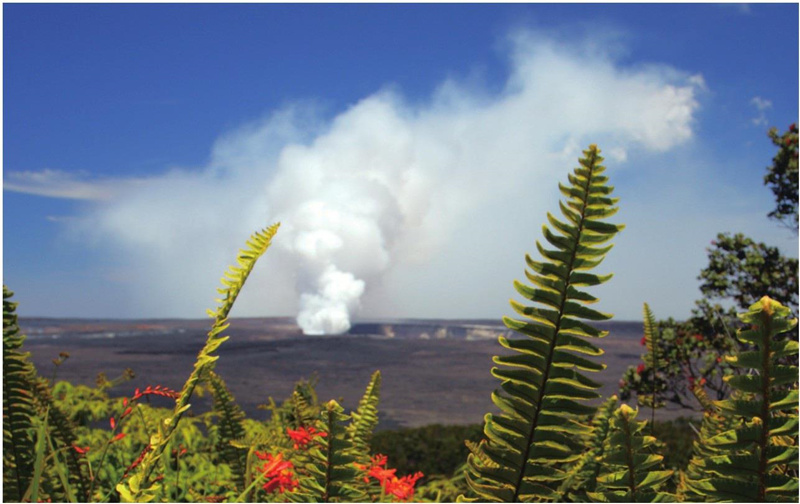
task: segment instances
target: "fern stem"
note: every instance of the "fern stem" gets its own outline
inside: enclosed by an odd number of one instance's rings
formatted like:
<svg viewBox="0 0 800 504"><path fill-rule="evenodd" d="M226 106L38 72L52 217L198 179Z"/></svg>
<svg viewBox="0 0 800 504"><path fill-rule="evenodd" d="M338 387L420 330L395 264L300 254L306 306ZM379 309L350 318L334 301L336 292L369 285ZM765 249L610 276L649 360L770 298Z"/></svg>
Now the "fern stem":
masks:
<svg viewBox="0 0 800 504"><path fill-rule="evenodd" d="M766 310L761 313L762 324L765 326L761 329L763 335L767 335L763 338L762 357L762 374L761 378L763 399L760 415L761 423L761 430L759 442L758 492L758 502L766 502L767 476L767 472L769 432L770 390L770 375L769 371L770 361L770 346L772 331L771 323L772 319L769 313Z"/></svg>
<svg viewBox="0 0 800 504"><path fill-rule="evenodd" d="M539 417L545 397L545 387L547 383L562 321L564 316L564 309L567 299L567 293L570 286L570 273L573 268L584 225L586 209L589 196L589 188L594 170L598 151L594 147L590 152L590 166L586 182L576 240L575 245L571 252L563 290L558 311L558 317L554 329L553 337L550 344L544 370L541 381L540 393L527 438L527 442L522 454L523 465L518 475L511 501L518 502L526 467L534 437L537 430Z"/></svg>

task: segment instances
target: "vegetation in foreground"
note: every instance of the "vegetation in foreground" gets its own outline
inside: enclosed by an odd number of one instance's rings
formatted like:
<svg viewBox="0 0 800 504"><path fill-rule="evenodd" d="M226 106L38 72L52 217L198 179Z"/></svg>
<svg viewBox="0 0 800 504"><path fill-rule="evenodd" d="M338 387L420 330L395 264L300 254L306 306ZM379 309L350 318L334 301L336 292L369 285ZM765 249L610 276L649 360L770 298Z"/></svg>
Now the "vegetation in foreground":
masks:
<svg viewBox="0 0 800 504"><path fill-rule="evenodd" d="M373 450L381 376L374 373L356 410L347 412L335 401L321 402L308 382L299 383L291 397L279 404L271 400L268 421L248 420L214 369L219 347L226 341L227 316L257 259L266 252L279 227L275 225L254 234L239 255L237 265L224 274L219 307L209 313L214 322L183 390L175 391L155 385L118 399L109 399L107 390L125 379L103 382L92 388L56 383L39 376L23 351L10 291L4 288L3 381L4 501L234 501L357 502L412 501L797 501L798 345L789 308L765 296L739 315L742 325L736 334L737 343L720 356L732 369L724 377L726 396L713 401L703 380L693 380L690 391L704 409L703 419L686 468L668 468L654 423L639 419L640 413L612 395L595 408L599 384L584 374L605 368L595 358L603 353L591 342L606 335L591 324L612 317L590 307L598 300L586 290L611 279L591 272L611 249L610 240L624 227L606 222L618 211L598 148L592 144L561 189L560 219L548 213L543 232L546 244L536 243L541 260L526 256L528 282L514 282L517 292L530 303L511 302L517 317L503 320L517 336L498 340L512 354L494 357L499 388L490 398L501 414L486 414L480 439L464 443L470 454L451 477L425 477L421 472L401 474L390 458ZM645 305L645 359L656 372L668 358L662 352L662 337L649 308ZM192 416L189 401L200 389L213 395L213 412ZM650 394L651 417L659 402L657 387Z"/></svg>

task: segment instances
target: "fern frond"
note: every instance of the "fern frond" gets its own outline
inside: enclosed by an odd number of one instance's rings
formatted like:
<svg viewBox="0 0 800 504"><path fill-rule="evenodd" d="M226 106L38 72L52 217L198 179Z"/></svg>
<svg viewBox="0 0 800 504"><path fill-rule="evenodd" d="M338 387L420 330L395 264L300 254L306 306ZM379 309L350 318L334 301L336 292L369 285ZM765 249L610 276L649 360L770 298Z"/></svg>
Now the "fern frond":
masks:
<svg viewBox="0 0 800 504"><path fill-rule="evenodd" d="M563 221L548 213L547 217L552 228L543 225L544 239L553 248L547 248L537 241L537 248L544 259L538 262L526 255L529 270L525 274L533 285L514 282L517 293L536 304L529 307L512 300L511 306L525 321L504 317L505 325L520 334L522 339L499 338L500 344L514 353L507 356L495 356L493 361L500 366L492 369L492 374L501 380L500 389L492 395L493 402L503 413L499 415L486 414L484 431L488 441L483 447L483 454L497 464L496 469L477 463L478 457L469 456L468 486L483 500L498 501L555 500L559 498L558 485L567 476L557 465L577 459L582 449L574 433L587 431L583 416L594 412L595 408L580 403L600 396L595 391L600 385L586 377L578 370L599 371L606 367L581 355L600 356L602 351L587 340L607 335L585 321L607 320L612 316L587 307L597 299L583 291L583 287L599 285L610 279L612 275L598 275L587 272L601 263L611 246L604 246L623 226L601 221L617 212L616 199L609 197L613 189L607 182L600 152L595 145L591 145L569 178L570 185L558 185L567 202L560 204Z"/></svg>
<svg viewBox="0 0 800 504"><path fill-rule="evenodd" d="M54 401L48 380L38 376L33 383L33 394L37 408L41 412L47 412L47 426L54 449L63 449L68 471L68 480L71 487L75 489L77 493L75 497L79 501L90 501L89 488L89 478L87 472L86 463L72 448L76 443L78 439L76 427L69 417ZM52 497L62 497L56 495Z"/></svg>
<svg viewBox="0 0 800 504"><path fill-rule="evenodd" d="M217 429L216 451L222 460L231 467L239 491L244 489L247 460L247 448L241 449L233 442L245 438L246 432L243 423L245 412L237 405L233 396L222 378L213 371L209 371L206 377L209 384L213 401L213 410L219 414L219 422Z"/></svg>
<svg viewBox="0 0 800 504"><path fill-rule="evenodd" d="M561 484L559 491L562 496L570 495L572 501L580 501L585 500L586 492L596 491L597 485L597 479L600 473L601 467L600 463L604 455L607 445L607 439L611 429L611 419L617 407L618 396L614 395L609 398L599 407L592 420L591 427L591 434L587 437L586 450L580 458L566 472L567 476Z"/></svg>
<svg viewBox="0 0 800 504"><path fill-rule="evenodd" d="M268 249L279 227L278 223L253 234L247 242L245 249L240 250L237 259L238 266L230 266L221 280L224 287L217 290L222 297L216 310L209 310L209 315L213 317L214 321L204 346L199 353L192 372L184 385L176 402L172 415L160 424L156 433L151 436L150 442L151 448L138 467L137 472L116 487L123 499L140 500L146 498L153 498L150 476L185 411L190 407L189 401L200 379L207 371L212 370L219 357L214 354L218 348L229 337L220 335L228 328L227 317L256 262Z"/></svg>
<svg viewBox="0 0 800 504"><path fill-rule="evenodd" d="M348 438L353 447L354 455L357 462L365 465L368 464L370 457L370 441L374 430L378 423L378 408L381 380L381 375L380 371L375 371L372 376L368 384L364 395L360 401L357 410L351 413L352 420L347 427L347 432Z"/></svg>
<svg viewBox="0 0 800 504"><path fill-rule="evenodd" d="M648 304L644 302L643 309L645 343L647 350L648 363L652 372L652 387L650 400L651 412L651 428L654 428L655 420L655 410L660 404L658 400L657 393L658 379L657 374L659 369L660 335L656 320Z"/></svg>
<svg viewBox="0 0 800 504"><path fill-rule="evenodd" d="M315 437L315 444L308 449L307 454L308 461L303 468L310 475L300 479L300 486L296 491L286 495L295 502L367 502L366 493L355 486L359 473L354 464L353 447L345 430L343 423L349 419L344 410L336 401L331 400L324 406L319 422L327 436Z"/></svg>
<svg viewBox="0 0 800 504"><path fill-rule="evenodd" d="M592 500L602 502L667 502L675 500L660 490L664 483L671 478L673 470L660 470L664 456L651 453L657 442L655 438L643 434L647 422L636 422L637 411L623 403L611 418L611 432L606 442L606 450L602 458L600 474L597 479L597 492L586 492Z"/></svg>
<svg viewBox="0 0 800 504"><path fill-rule="evenodd" d="M732 421L731 428L723 432L707 433L699 438L709 456L695 464L696 473L704 478L687 482L694 493L715 500L753 501L797 501L798 495L797 461L798 397L798 367L784 363L784 357L798 358L798 342L790 339L781 340L778 336L794 328L797 323L797 319L789 319L790 310L779 303L765 296L738 317L748 326L737 333L739 341L755 350L740 351L736 356L726 358L732 365L745 369L747 373L726 378L735 395L726 400L715 402L721 413Z"/></svg>
<svg viewBox="0 0 800 504"><path fill-rule="evenodd" d="M30 484L34 467L34 440L31 434L37 416L32 395L31 385L36 370L28 359L30 354L21 351L25 336L20 333L16 312L17 304L9 300L14 295L4 284L3 289L3 489L4 501L21 501Z"/></svg>

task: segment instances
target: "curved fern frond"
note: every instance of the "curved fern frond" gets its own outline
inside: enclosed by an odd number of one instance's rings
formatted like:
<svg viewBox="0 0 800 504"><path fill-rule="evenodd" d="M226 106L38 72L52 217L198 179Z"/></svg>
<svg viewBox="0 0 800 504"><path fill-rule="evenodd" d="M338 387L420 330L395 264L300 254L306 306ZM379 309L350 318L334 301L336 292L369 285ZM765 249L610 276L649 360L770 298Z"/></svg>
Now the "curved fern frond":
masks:
<svg viewBox="0 0 800 504"><path fill-rule="evenodd" d="M600 502L670 502L675 500L673 496L659 491L664 483L671 478L673 470L659 470L662 464L663 456L651 453L657 442L655 438L643 434L647 422L636 422L637 411L623 403L611 418L611 433L606 442L606 450L602 458L600 474L597 479L597 492L586 492L592 500Z"/></svg>
<svg viewBox="0 0 800 504"><path fill-rule="evenodd" d="M785 357L798 357L798 342L790 339L781 340L778 336L794 328L797 323L797 319L789 319L790 310L779 303L765 296L738 317L748 326L737 333L738 340L754 349L742 351L727 360L734 366L745 369L747 373L726 378L736 395L727 400L715 402L721 413L733 421L733 428L701 440L714 453L698 463L698 471L709 477L691 483L691 488L698 494L714 500L753 501L797 501L798 491L797 469L798 465L797 433L798 429L798 366L783 363Z"/></svg>
<svg viewBox="0 0 800 504"><path fill-rule="evenodd" d="M213 402L213 410L219 414L219 422L217 426L217 433L216 450L222 460L230 466L235 478L238 491L244 490L247 461L247 448L242 449L234 442L246 438L246 433L243 423L246 415L242 409L237 405L233 396L222 378L213 371L209 371L206 378L209 384Z"/></svg>
<svg viewBox="0 0 800 504"><path fill-rule="evenodd" d="M356 458L352 455L353 447L343 425L349 418L344 414L344 410L336 401L331 400L324 406L319 422L327 436L315 437L315 444L309 448L306 454L308 462L304 466L304 470L309 473L308 477L301 478L299 489L287 495L295 502L367 502L366 493L354 486L358 479L359 472L354 464Z"/></svg>
<svg viewBox="0 0 800 504"><path fill-rule="evenodd" d="M22 501L25 492L28 488L33 475L34 455L34 440L31 434L37 414L34 406L31 385L35 372L33 365L28 359L30 354L21 351L25 336L20 333L16 312L17 304L9 300L14 294L4 284L3 289L3 489L4 501Z"/></svg>
<svg viewBox="0 0 800 504"><path fill-rule="evenodd" d="M354 455L357 463L368 464L370 457L370 441L374 430L378 423L378 408L381 380L381 375L380 371L375 371L371 377L370 381L356 411L351 414L352 420L347 427L347 432L348 438L353 447Z"/></svg>
<svg viewBox="0 0 800 504"><path fill-rule="evenodd" d="M257 260L267 251L279 227L278 223L253 234L247 242L245 249L240 250L237 259L238 266L230 266L221 280L224 287L217 290L222 297L216 310L208 312L214 321L204 346L199 353L192 372L184 385L176 402L172 415L158 426L158 432L152 435L150 442L151 448L137 468L137 472L116 488L123 499L140 500L146 498L153 498L150 477L155 466L176 428L183 414L190 406L189 401L200 379L207 371L212 370L219 357L214 354L218 348L229 337L220 335L228 328L227 317Z"/></svg>
<svg viewBox="0 0 800 504"><path fill-rule="evenodd" d="M590 428L582 423L584 416L596 410L579 402L600 397L595 391L600 385L581 374L578 370L599 371L606 367L585 357L601 355L602 351L587 340L608 334L583 321L607 320L612 316L585 306L598 300L581 289L605 283L613 275L598 275L587 272L602 262L611 245L604 245L623 227L600 220L615 215L617 199L609 197L614 188L607 185L599 149L591 145L569 178L570 185L558 185L567 202L560 204L563 221L548 213L547 217L552 228L543 225L544 239L554 248L546 248L537 241L537 248L544 259L537 262L527 255L527 276L533 286L516 281L514 286L518 293L537 305L527 306L512 300L511 306L525 321L504 317L504 324L521 335L521 339L499 338L500 344L514 353L507 356L495 356L493 361L501 367L492 368L492 374L501 380L500 389L491 395L493 402L503 413L499 415L486 414L484 431L488 440L482 452L499 466L494 468L478 463L474 454L468 457L467 485L483 500L498 501L554 500L559 498L558 485L567 476L557 465L575 460L582 451L575 435L587 432Z"/></svg>

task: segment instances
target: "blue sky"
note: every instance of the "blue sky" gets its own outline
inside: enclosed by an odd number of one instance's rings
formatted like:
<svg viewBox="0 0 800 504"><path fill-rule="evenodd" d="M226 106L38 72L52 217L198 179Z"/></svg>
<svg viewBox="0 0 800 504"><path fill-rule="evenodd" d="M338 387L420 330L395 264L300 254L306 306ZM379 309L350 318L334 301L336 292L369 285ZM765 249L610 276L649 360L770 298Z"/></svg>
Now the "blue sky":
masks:
<svg viewBox="0 0 800 504"><path fill-rule="evenodd" d="M213 301L216 280L250 231L280 218L285 224L275 248L257 271L234 315L301 315L310 327L342 328L342 317L498 317L507 313L512 279L523 277L524 253L534 250L546 212L556 210L557 185L589 142L601 145L621 202L620 220L628 224L604 266L617 277L599 292L603 308L624 319L638 318L644 300L661 316L685 317L698 295L696 276L705 261L705 248L719 231L741 231L797 256L797 237L765 219L773 200L761 180L774 152L765 132L771 125L784 129L798 118L798 5L663 5L128 5L4 4L4 111L3 280L17 295L22 315L114 317L199 317Z"/></svg>

